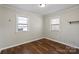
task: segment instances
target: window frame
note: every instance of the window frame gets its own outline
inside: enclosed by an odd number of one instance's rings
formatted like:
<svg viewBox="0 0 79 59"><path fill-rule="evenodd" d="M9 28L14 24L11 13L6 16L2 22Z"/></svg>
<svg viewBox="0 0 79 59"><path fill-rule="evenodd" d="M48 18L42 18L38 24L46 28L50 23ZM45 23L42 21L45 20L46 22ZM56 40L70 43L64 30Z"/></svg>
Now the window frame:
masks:
<svg viewBox="0 0 79 59"><path fill-rule="evenodd" d="M55 17L57 18L52 18L50 22L51 30L52 31L60 31L60 17ZM55 19L59 19L59 24L52 24L52 20L54 20ZM59 30L57 29L52 29L53 26L57 26L55 25L59 26Z"/></svg>
<svg viewBox="0 0 79 59"><path fill-rule="evenodd" d="M16 32L27 32L28 30L28 17L22 16L17 16L16 19ZM27 27L27 30L25 31L21 30L23 31L19 31L18 28L18 23L20 25L18 22L18 17L22 17L27 18L27 25L26 23ZM21 25L23 25L22 23Z"/></svg>

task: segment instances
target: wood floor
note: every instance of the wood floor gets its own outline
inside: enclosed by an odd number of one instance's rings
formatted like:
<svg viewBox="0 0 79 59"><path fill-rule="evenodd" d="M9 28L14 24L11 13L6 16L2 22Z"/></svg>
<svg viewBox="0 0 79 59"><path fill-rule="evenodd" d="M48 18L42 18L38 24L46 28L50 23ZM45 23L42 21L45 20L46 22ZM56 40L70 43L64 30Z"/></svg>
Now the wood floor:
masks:
<svg viewBox="0 0 79 59"><path fill-rule="evenodd" d="M79 52L79 50L75 48L70 47L56 42L43 38L44 39L42 39L32 42L21 45L11 48L7 49L1 51L1 54L78 54Z"/></svg>

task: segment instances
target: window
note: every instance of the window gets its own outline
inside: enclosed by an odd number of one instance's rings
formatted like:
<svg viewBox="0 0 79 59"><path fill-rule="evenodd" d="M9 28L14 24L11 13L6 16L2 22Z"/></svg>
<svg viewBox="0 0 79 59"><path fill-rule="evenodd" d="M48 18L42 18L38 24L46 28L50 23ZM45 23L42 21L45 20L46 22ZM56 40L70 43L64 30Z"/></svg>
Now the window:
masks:
<svg viewBox="0 0 79 59"><path fill-rule="evenodd" d="M54 30L58 31L60 28L60 19L58 18L54 18L56 19L52 19L51 22L51 30Z"/></svg>
<svg viewBox="0 0 79 59"><path fill-rule="evenodd" d="M17 17L16 21L17 19L17 25L16 23L17 26L16 30L19 32L27 31L28 29L28 18L22 17Z"/></svg>

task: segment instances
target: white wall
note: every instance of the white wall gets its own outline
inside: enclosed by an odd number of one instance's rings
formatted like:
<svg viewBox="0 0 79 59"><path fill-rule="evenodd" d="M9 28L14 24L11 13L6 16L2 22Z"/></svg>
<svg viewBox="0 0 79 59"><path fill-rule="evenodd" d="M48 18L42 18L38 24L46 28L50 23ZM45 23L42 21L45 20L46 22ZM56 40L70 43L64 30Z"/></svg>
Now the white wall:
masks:
<svg viewBox="0 0 79 59"><path fill-rule="evenodd" d="M71 24L67 23L70 21L74 21L78 20L79 22L79 6L78 6L64 10L53 13L50 14L45 16L44 19L44 28L43 32L44 30L44 35L45 37L53 39L53 38L57 41L68 44L72 46L74 46L79 47L79 23L75 24L77 23ZM60 23L61 21L60 27L60 31L58 32L54 31L50 31L50 20L53 18L57 18L55 17L60 17Z"/></svg>
<svg viewBox="0 0 79 59"><path fill-rule="evenodd" d="M41 38L42 36L42 16L41 16L37 14L32 13L20 10L10 9L12 8L1 7L0 5L0 48L3 48L18 44L29 41L35 39ZM29 26L28 24L29 28L28 27L29 31L27 32L16 32L16 16L22 16L30 18L29 19ZM9 18L11 21L12 22L9 22Z"/></svg>

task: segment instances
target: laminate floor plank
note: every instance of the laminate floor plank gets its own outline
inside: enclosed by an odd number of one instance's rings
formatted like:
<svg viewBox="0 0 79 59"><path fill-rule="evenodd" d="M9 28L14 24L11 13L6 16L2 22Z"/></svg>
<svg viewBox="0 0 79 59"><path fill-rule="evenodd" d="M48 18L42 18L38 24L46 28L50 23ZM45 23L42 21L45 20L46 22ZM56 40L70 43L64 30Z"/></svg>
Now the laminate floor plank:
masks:
<svg viewBox="0 0 79 59"><path fill-rule="evenodd" d="M60 43L53 41L52 41L48 39L42 38L44 39L42 39L28 43L24 44L14 47L2 50L1 53L2 54L78 54L79 53L79 49L74 48Z"/></svg>

